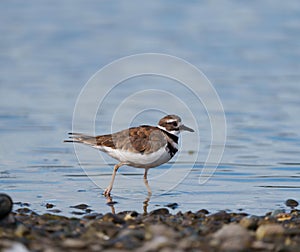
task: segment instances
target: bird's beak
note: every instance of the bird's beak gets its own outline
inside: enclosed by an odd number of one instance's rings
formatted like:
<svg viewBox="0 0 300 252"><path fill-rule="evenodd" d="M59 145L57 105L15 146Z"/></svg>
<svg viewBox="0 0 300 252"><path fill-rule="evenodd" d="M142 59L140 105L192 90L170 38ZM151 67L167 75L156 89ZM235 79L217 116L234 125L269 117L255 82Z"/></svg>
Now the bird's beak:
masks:
<svg viewBox="0 0 300 252"><path fill-rule="evenodd" d="M180 128L178 129L183 130L191 132L194 132L194 130L184 125L182 125L178 127Z"/></svg>

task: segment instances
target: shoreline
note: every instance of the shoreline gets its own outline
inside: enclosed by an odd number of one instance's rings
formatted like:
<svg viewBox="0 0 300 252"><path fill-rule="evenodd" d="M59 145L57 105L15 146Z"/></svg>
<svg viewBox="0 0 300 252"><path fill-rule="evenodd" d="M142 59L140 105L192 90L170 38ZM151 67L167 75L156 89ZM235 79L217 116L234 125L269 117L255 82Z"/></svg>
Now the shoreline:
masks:
<svg viewBox="0 0 300 252"><path fill-rule="evenodd" d="M125 211L118 213L92 213L86 214L79 218L62 216L48 213L39 215L25 207L13 212L0 221L0 251L12 251L23 248L19 251L102 251L106 250L133 251L224 251L299 251L300 243L300 210L294 209L288 212L281 210L276 210L261 216L257 216L241 212L237 213L222 211L211 213L204 209L194 212L190 211L173 214L166 208L160 208L147 213L139 213L135 211Z"/></svg>

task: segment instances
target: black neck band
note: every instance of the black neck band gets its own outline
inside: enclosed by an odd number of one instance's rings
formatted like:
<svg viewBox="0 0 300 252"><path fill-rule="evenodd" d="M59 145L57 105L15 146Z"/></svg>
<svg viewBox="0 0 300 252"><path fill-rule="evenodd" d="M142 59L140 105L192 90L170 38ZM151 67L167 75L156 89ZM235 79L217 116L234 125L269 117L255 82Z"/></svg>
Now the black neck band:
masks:
<svg viewBox="0 0 300 252"><path fill-rule="evenodd" d="M175 135L168 132L168 131L161 129L165 134L166 132L166 136L167 134L169 138L170 137L174 142L178 144L178 138L179 140L178 136Z"/></svg>

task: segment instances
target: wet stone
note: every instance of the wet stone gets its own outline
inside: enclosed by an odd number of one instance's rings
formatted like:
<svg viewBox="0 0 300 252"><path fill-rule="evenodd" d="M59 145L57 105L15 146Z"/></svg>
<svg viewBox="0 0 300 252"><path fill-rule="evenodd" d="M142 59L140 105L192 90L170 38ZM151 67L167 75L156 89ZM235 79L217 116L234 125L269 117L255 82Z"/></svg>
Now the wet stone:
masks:
<svg viewBox="0 0 300 252"><path fill-rule="evenodd" d="M92 213L90 214L84 215L83 218L86 219L90 220L99 219L103 217L103 214L96 213Z"/></svg>
<svg viewBox="0 0 300 252"><path fill-rule="evenodd" d="M19 214L35 214L35 215L37 214L30 209L26 207L24 208L20 208L16 210Z"/></svg>
<svg viewBox="0 0 300 252"><path fill-rule="evenodd" d="M288 199L287 201L286 199L285 205L289 207L294 208L298 206L299 204L296 200L292 199Z"/></svg>
<svg viewBox="0 0 300 252"><path fill-rule="evenodd" d="M124 217L124 219L125 221L134 220L138 217L139 214L135 211L130 211L132 212L127 212Z"/></svg>
<svg viewBox="0 0 300 252"><path fill-rule="evenodd" d="M12 209L13 204L12 200L9 195L1 193L0 196L0 220L6 217L7 216L8 216Z"/></svg>
<svg viewBox="0 0 300 252"><path fill-rule="evenodd" d="M15 202L12 204L17 205L21 207L30 207L30 204L29 203L19 202Z"/></svg>
<svg viewBox="0 0 300 252"><path fill-rule="evenodd" d="M205 209L200 209L202 210L199 210L195 213L198 214L202 214L206 215L209 214L209 211Z"/></svg>
<svg viewBox="0 0 300 252"><path fill-rule="evenodd" d="M231 215L225 211L222 211L215 213L209 216L209 219L216 221L221 221L226 222L226 223L230 221L231 217Z"/></svg>
<svg viewBox="0 0 300 252"><path fill-rule="evenodd" d="M256 230L258 226L259 219L260 218L256 216L252 216L250 217L245 217L240 220L239 224L245 228L251 230Z"/></svg>
<svg viewBox="0 0 300 252"><path fill-rule="evenodd" d="M272 211L270 215L270 216L274 216L275 217L280 214L285 213L285 210L283 209L277 209L273 211Z"/></svg>
<svg viewBox="0 0 300 252"><path fill-rule="evenodd" d="M72 211L71 214L76 215L84 215L85 213L86 212Z"/></svg>
<svg viewBox="0 0 300 252"><path fill-rule="evenodd" d="M150 215L168 215L169 214L169 210L166 208L161 208L154 210L150 212Z"/></svg>
<svg viewBox="0 0 300 252"><path fill-rule="evenodd" d="M176 203L170 203L166 205L165 206L173 210L176 210L174 209L178 208L179 205Z"/></svg>
<svg viewBox="0 0 300 252"><path fill-rule="evenodd" d="M108 222L116 223L121 224L125 223L125 221L117 215L116 214L108 213L106 214L102 217L102 219L103 221Z"/></svg>
<svg viewBox="0 0 300 252"><path fill-rule="evenodd" d="M74 208L82 210L88 209L86 208L90 207L86 204L77 204L79 205L71 206L70 207L70 208Z"/></svg>
<svg viewBox="0 0 300 252"><path fill-rule="evenodd" d="M45 205L47 209L50 209L54 207L55 205L51 203L46 203L46 205Z"/></svg>
<svg viewBox="0 0 300 252"><path fill-rule="evenodd" d="M58 209L49 209L48 212L55 213L59 213L62 211Z"/></svg>

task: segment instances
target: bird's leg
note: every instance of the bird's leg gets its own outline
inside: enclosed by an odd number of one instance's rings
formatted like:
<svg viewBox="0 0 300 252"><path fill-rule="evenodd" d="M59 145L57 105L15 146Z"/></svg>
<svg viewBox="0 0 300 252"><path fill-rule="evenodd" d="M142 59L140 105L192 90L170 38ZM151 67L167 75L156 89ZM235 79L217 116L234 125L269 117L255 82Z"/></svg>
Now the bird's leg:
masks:
<svg viewBox="0 0 300 252"><path fill-rule="evenodd" d="M151 196L152 196L152 192L150 187L148 183L147 177L148 171L147 167L145 170L144 177L144 182L148 191L148 195L143 203L144 214L147 214L147 210Z"/></svg>
<svg viewBox="0 0 300 252"><path fill-rule="evenodd" d="M105 189L104 194L105 196L109 196L111 191L113 187L114 182L116 174L119 168L120 167L124 164L121 162L117 164L114 167L111 179L111 181L108 187Z"/></svg>
<svg viewBox="0 0 300 252"><path fill-rule="evenodd" d="M149 169L145 168L144 177L144 182L146 187L148 191L148 197L151 197L152 193L151 189L148 183L147 174L148 174L148 170Z"/></svg>
<svg viewBox="0 0 300 252"><path fill-rule="evenodd" d="M106 204L111 207L112 214L115 214L115 209L114 205L116 202L115 203L110 195L109 195L107 196L106 197L107 203Z"/></svg>
<svg viewBox="0 0 300 252"><path fill-rule="evenodd" d="M150 194L149 196L149 192L147 197L146 197L144 202L143 203L143 207L144 213L142 214L147 215L148 213L148 209L149 203L151 196Z"/></svg>

